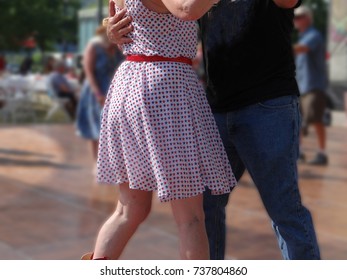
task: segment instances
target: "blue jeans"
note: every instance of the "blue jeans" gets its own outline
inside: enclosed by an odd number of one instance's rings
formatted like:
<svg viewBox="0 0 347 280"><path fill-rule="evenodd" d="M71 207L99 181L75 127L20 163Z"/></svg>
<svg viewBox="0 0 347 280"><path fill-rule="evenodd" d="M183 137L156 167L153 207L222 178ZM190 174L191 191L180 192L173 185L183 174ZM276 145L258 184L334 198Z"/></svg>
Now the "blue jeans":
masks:
<svg viewBox="0 0 347 280"><path fill-rule="evenodd" d="M216 113L214 116L232 167L237 180L239 180L246 168L250 174L259 192L266 210L272 221L273 228L276 234L281 251L284 259L320 259L319 249L310 212L302 204L298 186L298 180L297 163L299 144L300 115L298 105L298 98L294 96L284 96L246 107L237 111L225 113ZM225 222L225 208L228 202L229 194L214 197L208 190L204 194L204 208L206 219L206 227L210 245L211 259L224 259L226 227Z"/></svg>

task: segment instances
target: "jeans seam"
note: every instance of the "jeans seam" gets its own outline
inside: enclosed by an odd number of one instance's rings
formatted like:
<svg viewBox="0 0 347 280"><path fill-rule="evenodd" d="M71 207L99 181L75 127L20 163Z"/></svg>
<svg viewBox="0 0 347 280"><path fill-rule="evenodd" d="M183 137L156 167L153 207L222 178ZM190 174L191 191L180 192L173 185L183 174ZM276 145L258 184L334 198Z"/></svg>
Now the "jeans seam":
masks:
<svg viewBox="0 0 347 280"><path fill-rule="evenodd" d="M216 259L219 259L221 253L220 250L220 243L222 243L223 245L223 242L217 238L215 242L216 248L216 252L215 250L216 255ZM229 123L229 117L230 113L228 111L226 114L226 127L227 139L229 143L231 139L230 140ZM221 228L217 226L216 229L217 236L220 236L223 232ZM224 240L224 253L221 257L221 259L224 259L225 255L226 238L223 235ZM220 213L218 210L216 214L215 220L217 223L220 219ZM217 209L220 209L221 202L220 199L217 199ZM224 234L226 234L225 232Z"/></svg>
<svg viewBox="0 0 347 280"><path fill-rule="evenodd" d="M215 254L216 254L215 258L218 259L219 255L219 247L220 241L219 243L219 238L216 238L216 242L215 247L216 249ZM217 211L215 219L215 224L217 224L219 220L219 211ZM220 230L218 226L217 225L216 230L217 236L221 236L218 234L220 234ZM217 209L219 209L220 203L219 198L217 201Z"/></svg>
<svg viewBox="0 0 347 280"><path fill-rule="evenodd" d="M297 188L295 192L295 198L297 202L297 204L296 208L297 214L301 221L302 221L305 232L306 239L309 240L311 247L312 247L310 251L311 253L311 257L313 258L315 254L314 255L313 241L310 236L305 219L303 219L302 212L302 207L303 207L299 193L298 179L298 177L296 181L292 182L297 185ZM296 133L293 136L293 144L295 141L295 139L299 137L299 130L300 126L298 116L297 117L298 111L298 102L293 102L293 123L295 126L299 126L295 129ZM295 178L295 172L294 170L298 168L296 167L295 166L294 161L298 160L293 156L297 152L294 150L298 148L293 145L292 144L291 163L293 172L293 178Z"/></svg>

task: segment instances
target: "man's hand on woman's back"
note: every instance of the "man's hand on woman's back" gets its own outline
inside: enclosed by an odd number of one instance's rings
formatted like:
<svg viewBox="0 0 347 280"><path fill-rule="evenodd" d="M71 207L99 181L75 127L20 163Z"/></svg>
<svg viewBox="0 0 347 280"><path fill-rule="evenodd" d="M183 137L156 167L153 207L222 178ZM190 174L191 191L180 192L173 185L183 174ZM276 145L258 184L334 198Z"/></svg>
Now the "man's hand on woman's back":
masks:
<svg viewBox="0 0 347 280"><path fill-rule="evenodd" d="M111 42L118 45L122 45L127 43L131 43L132 41L133 40L126 36L133 30L133 27L131 23L132 22L132 18L125 13L127 12L126 8L124 8L117 13L113 1L109 1L109 15L107 23L107 35L110 41Z"/></svg>

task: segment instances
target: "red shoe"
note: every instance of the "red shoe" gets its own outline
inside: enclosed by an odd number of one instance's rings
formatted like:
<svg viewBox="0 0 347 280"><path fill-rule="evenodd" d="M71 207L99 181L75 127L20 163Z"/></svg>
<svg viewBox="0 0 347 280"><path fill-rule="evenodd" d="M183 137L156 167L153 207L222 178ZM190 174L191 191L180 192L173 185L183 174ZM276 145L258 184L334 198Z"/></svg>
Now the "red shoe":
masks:
<svg viewBox="0 0 347 280"><path fill-rule="evenodd" d="M98 258L94 259L93 257L93 253L90 252L85 254L81 257L81 260L107 260L107 259L106 257Z"/></svg>

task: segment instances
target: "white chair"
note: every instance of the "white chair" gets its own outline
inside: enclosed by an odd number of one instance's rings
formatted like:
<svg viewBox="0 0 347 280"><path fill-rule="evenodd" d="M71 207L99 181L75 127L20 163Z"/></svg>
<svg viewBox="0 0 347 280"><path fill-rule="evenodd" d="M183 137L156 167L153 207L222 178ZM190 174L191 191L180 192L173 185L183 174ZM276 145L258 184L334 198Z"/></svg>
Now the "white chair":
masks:
<svg viewBox="0 0 347 280"><path fill-rule="evenodd" d="M55 114L60 111L63 115L66 122L72 121L71 120L71 118L68 112L67 113L66 104L70 103L68 98L64 98L58 97L52 85L51 84L49 76L47 79L47 93L50 98L51 102L51 106L49 108L45 117L45 121L50 121Z"/></svg>
<svg viewBox="0 0 347 280"><path fill-rule="evenodd" d="M7 110L2 108L5 108L7 99L7 92L0 84L0 112L2 120L4 121L5 114L5 110Z"/></svg>
<svg viewBox="0 0 347 280"><path fill-rule="evenodd" d="M12 80L4 81L0 84L0 94L4 104L0 111L1 113L2 122L7 123L16 123L20 120L22 121L26 121L30 120L36 122L37 118L34 105L28 93L27 88L21 86L25 85L20 83L16 84L17 80Z"/></svg>

